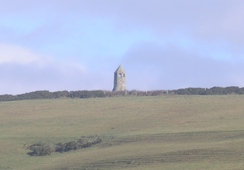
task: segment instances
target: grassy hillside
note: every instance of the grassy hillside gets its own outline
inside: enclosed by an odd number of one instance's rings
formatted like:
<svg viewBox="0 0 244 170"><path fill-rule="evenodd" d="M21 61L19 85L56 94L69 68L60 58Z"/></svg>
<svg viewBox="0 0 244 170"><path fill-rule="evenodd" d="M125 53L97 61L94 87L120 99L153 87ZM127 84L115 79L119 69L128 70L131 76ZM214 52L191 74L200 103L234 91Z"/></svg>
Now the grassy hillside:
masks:
<svg viewBox="0 0 244 170"><path fill-rule="evenodd" d="M244 169L244 95L227 95L225 96L168 96L146 97L121 97L86 99L66 99L32 100L5 102L0 102L0 169L28 170L37 169L70 169L74 170L91 169L131 169L135 170L152 169L160 170L175 169L183 170L198 169L213 169L215 170ZM24 149L23 145L27 143L31 144L39 142L58 143L76 140L82 136L88 136L91 135L98 135L103 139L102 143L93 146L89 148L62 153L54 153L48 156L36 157L26 155L29 151Z"/></svg>

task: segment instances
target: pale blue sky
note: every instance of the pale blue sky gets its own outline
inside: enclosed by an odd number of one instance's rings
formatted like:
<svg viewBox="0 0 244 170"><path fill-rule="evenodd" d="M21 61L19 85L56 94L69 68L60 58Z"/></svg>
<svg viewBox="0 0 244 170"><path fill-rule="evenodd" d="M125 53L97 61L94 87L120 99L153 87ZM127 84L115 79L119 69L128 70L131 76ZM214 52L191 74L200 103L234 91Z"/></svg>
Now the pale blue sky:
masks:
<svg viewBox="0 0 244 170"><path fill-rule="evenodd" d="M111 90L113 86L113 73L121 63L127 73L127 90L141 90L172 89L191 87L234 86L244 87L244 0L238 0L115 0L4 0L0 0L0 69L1 75L0 94L15 94L38 90L48 90L52 91L63 90Z"/></svg>

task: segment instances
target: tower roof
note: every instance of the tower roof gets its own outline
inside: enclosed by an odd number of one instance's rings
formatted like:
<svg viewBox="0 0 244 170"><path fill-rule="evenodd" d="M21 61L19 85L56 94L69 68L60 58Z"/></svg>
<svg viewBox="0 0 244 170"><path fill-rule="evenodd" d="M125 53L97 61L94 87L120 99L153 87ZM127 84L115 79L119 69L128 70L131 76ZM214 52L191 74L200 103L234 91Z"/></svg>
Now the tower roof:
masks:
<svg viewBox="0 0 244 170"><path fill-rule="evenodd" d="M125 72L121 65L116 69L115 73L121 72Z"/></svg>

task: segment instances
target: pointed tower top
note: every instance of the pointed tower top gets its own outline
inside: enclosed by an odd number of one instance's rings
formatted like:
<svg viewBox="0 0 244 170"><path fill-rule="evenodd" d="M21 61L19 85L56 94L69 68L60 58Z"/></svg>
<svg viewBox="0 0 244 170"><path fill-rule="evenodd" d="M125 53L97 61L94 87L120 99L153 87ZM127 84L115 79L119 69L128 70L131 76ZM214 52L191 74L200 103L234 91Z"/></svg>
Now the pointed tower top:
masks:
<svg viewBox="0 0 244 170"><path fill-rule="evenodd" d="M124 70L121 65L116 69L116 71L114 73L114 86L113 91L125 91L126 89L126 74Z"/></svg>
<svg viewBox="0 0 244 170"><path fill-rule="evenodd" d="M121 65L116 69L115 73L120 72L124 72L124 70Z"/></svg>

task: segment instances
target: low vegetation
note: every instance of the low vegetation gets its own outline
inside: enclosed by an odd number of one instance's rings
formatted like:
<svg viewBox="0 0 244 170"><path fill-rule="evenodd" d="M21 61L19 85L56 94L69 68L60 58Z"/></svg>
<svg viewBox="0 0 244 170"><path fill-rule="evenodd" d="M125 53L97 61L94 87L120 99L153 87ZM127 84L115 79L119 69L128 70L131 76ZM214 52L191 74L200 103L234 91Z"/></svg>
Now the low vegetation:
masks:
<svg viewBox="0 0 244 170"><path fill-rule="evenodd" d="M91 146L102 142L102 139L100 137L96 136L90 136L88 137L82 137L78 140L76 141L72 141L62 144L63 143L56 144L56 146L55 151L63 153L61 152L67 152L73 150L81 149L82 148L86 148Z"/></svg>
<svg viewBox="0 0 244 170"><path fill-rule="evenodd" d="M86 148L99 143L102 141L100 137L96 136L90 136L86 137L82 137L78 140L76 141L72 141L65 143L60 143L53 145L54 144L42 143L37 143L30 145L25 144L24 147L24 148L33 151L27 154L34 156L44 156L49 155L53 152L61 152L59 153L67 152L73 150L81 149L82 148Z"/></svg>
<svg viewBox="0 0 244 170"><path fill-rule="evenodd" d="M53 152L55 151L55 147L50 144L46 143L37 143L29 146L25 146L25 149L28 149L32 151L33 152L28 153L29 155L34 156L44 156L49 155Z"/></svg>
<svg viewBox="0 0 244 170"><path fill-rule="evenodd" d="M95 90L89 91L85 90L81 91L64 91L50 92L46 90L27 93L18 95L0 95L0 101L9 101L20 100L41 99L47 99L68 98L101 98L105 97L124 96L156 96L168 94L169 95L215 95L240 94L244 94L244 88L240 88L235 86L232 86L228 87L223 87L201 88L189 88L174 90L162 90L146 91L142 91L134 90L123 92L125 91L111 91Z"/></svg>

